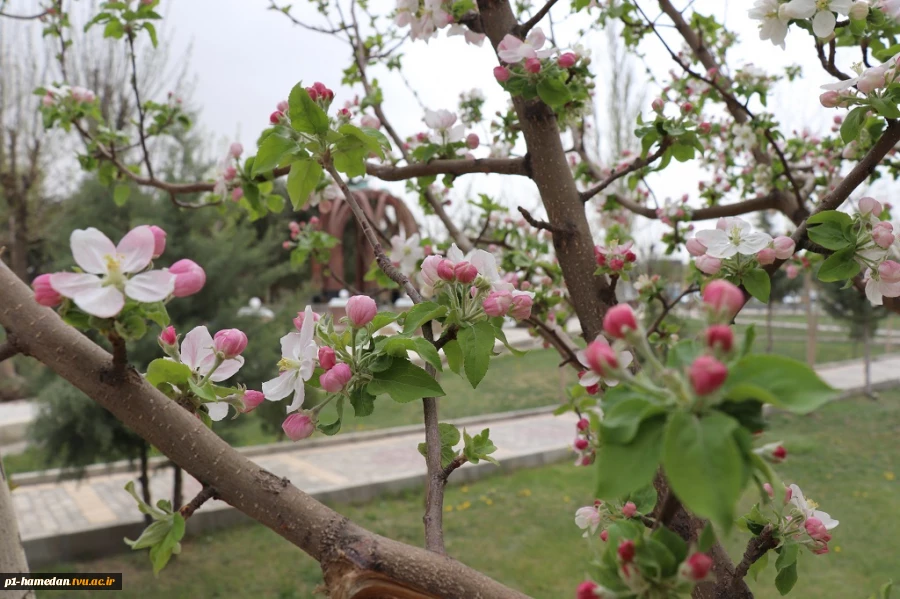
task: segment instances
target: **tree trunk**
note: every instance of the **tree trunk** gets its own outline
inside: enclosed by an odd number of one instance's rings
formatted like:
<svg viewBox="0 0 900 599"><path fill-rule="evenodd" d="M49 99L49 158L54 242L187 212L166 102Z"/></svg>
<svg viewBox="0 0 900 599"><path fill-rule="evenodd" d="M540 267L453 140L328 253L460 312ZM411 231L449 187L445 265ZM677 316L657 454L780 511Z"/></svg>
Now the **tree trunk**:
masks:
<svg viewBox="0 0 900 599"><path fill-rule="evenodd" d="M149 505L152 505L152 501L150 489L149 472L149 444L145 442L141 444L140 455L140 481L143 501ZM145 524L150 525L153 521L151 515L145 514L144 516Z"/></svg>
<svg viewBox="0 0 900 599"><path fill-rule="evenodd" d="M773 328L772 322L773 318L774 306L773 308L774 301L770 299L769 303L767 305L766 319L767 337L766 353L772 353L774 347Z"/></svg>
<svg viewBox="0 0 900 599"><path fill-rule="evenodd" d="M2 462L2 456L0 456L0 572L9 573L30 573L24 549L22 545L9 484ZM0 599L34 599L36 594L32 591L5 591L0 587Z"/></svg>
<svg viewBox="0 0 900 599"><path fill-rule="evenodd" d="M172 464L173 472L173 494L172 501L173 509L178 510L183 504L183 471L178 465Z"/></svg>

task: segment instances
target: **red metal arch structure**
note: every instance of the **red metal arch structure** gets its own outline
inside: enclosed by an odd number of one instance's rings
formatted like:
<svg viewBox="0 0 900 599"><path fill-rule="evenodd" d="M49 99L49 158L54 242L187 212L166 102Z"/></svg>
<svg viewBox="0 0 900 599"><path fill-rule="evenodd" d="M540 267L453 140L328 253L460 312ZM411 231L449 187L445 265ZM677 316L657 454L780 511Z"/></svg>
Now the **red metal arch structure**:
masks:
<svg viewBox="0 0 900 599"><path fill-rule="evenodd" d="M378 287L376 281L365 281L364 277L374 260L374 252L356 223L349 205L343 197L333 201L329 211L321 215L321 229L341 241L332 251L327 268L313 261L312 268L313 280L328 299L334 296L349 283L362 292L373 291ZM374 228L379 234L386 251L390 250L390 238L396 234L406 238L418 232L418 226L412 213L403 201L386 191L370 189L358 189L353 192ZM352 281L346 278L348 258L355 266Z"/></svg>

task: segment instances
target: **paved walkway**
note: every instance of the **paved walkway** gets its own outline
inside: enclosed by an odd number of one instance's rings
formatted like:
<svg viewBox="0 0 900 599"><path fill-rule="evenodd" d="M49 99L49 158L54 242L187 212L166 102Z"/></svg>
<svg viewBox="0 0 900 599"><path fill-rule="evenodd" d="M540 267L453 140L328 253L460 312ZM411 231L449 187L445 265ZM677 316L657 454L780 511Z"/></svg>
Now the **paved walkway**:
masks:
<svg viewBox="0 0 900 599"><path fill-rule="evenodd" d="M806 322L780 321L776 319L772 321L773 328L780 329L784 329L807 330L808 326ZM846 326L831 324L823 324L817 321L816 330L820 332L838 332L848 334L849 330ZM764 327L768 324L765 319L738 316L735 320L736 324L740 324L745 325L754 324L760 327ZM889 331L885 329L878 329L876 332L876 337L889 337L900 339L900 331Z"/></svg>
<svg viewBox="0 0 900 599"><path fill-rule="evenodd" d="M20 477L20 485L13 492L14 504L19 517L21 533L35 565L84 555L85 548L100 539L115 538L114 548L119 546L124 525L139 528L140 516L132 499L122 488L137 476L132 472L95 473L82 481L27 483L27 476ZM424 432L408 430L397 435L373 439L350 434L326 445L315 443L280 444L276 451L263 455L255 455L252 459L277 475L286 477L303 490L320 497L338 501L368 499L377 493L408 487L425 476L425 463L415 446L424 439ZM513 418L492 416L469 420L465 427L472 432L488 427L499 450L495 455L506 467L527 467L565 458L574 433L574 418L571 414L561 417L533 412ZM863 387L862 362L852 361L819 368L820 375L834 387L848 391ZM900 384L900 355L889 355L872 362L872 381L877 388ZM152 474L151 485L153 498L171 498L171 470L164 468ZM184 496L188 499L201 489L198 482L185 475ZM465 479L484 471L483 466L466 465L455 477ZM209 512L232 510L220 502L213 502L200 511Z"/></svg>

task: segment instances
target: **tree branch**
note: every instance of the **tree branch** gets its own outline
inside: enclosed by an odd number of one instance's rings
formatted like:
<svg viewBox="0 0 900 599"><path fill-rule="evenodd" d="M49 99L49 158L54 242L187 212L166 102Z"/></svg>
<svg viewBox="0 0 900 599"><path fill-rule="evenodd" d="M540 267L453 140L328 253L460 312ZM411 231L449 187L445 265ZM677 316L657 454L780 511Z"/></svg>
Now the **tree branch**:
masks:
<svg viewBox="0 0 900 599"><path fill-rule="evenodd" d="M153 170L146 142L145 127L145 114L140 95L137 78L138 73L134 43L134 33L129 30L127 36L130 52L130 58L132 69L131 81L136 103L136 107L139 115L138 130L144 161L150 179L154 178Z"/></svg>
<svg viewBox="0 0 900 599"><path fill-rule="evenodd" d="M261 468L231 447L194 417L135 373L129 371L121 385L113 385L101 379L100 374L110 363L110 355L72 327L68 326L52 310L36 305L29 289L4 264L0 264L0 325L15 334L22 351L38 359L82 391L191 475L216 489L221 499L274 531L322 563L325 568L344 568L363 574L377 575L418 592L448 599L471 599L477 597L496 599L526 599L523 595L450 558L376 535L356 525L282 479Z"/></svg>
<svg viewBox="0 0 900 599"><path fill-rule="evenodd" d="M776 190L766 195L732 204L719 205L695 210L691 213L691 220L698 221L738 215L769 209L778 209L784 211L784 201L780 191ZM640 205L622 197L616 196L614 200L625 208L634 213L650 219L658 219L659 217L655 209Z"/></svg>
<svg viewBox="0 0 900 599"><path fill-rule="evenodd" d="M517 36L523 38L529 33L531 29L537 25L549 12L557 0L547 0L547 2L539 9L537 13L527 21L519 26L516 31Z"/></svg>
<svg viewBox="0 0 900 599"><path fill-rule="evenodd" d="M186 519L190 518L196 510L200 508L206 501L217 498L217 492L212 486L204 485L200 492L188 503L181 507L179 511L182 517Z"/></svg>
<svg viewBox="0 0 900 599"><path fill-rule="evenodd" d="M728 590L738 581L742 580L747 574L750 567L768 551L777 547L779 543L778 539L773 537L773 531L771 525L766 525L758 536L752 537L749 541L741 562L736 566L732 580L728 581L724 579L720 581L718 586L724 591Z"/></svg>
<svg viewBox="0 0 900 599"><path fill-rule="evenodd" d="M816 49L819 60L824 70L839 80L845 81L851 78L835 66L835 56L836 46L833 38L829 44L829 56L826 60L823 44L817 38L813 38L815 42Z"/></svg>
<svg viewBox="0 0 900 599"><path fill-rule="evenodd" d="M452 175L457 176L476 173L528 176L524 158L486 158L484 159L443 159L422 163L412 163L405 166L383 165L371 163L366 163L366 170L367 174L386 181L400 181L418 177L438 175Z"/></svg>
<svg viewBox="0 0 900 599"><path fill-rule="evenodd" d="M661 141L657 150L645 158L640 158L636 159L623 169L615 172L593 187L580 193L582 201L586 202L599 193L608 187L617 180L633 172L641 169L651 164L663 156L665 152L671 144L671 139L666 136Z"/></svg>
<svg viewBox="0 0 900 599"><path fill-rule="evenodd" d="M550 232L563 234L567 233L571 233L571 230L567 230L557 227L546 221L537 219L526 209L522 206L518 206L517 209L522 215L525 220L532 226L538 229L550 231Z"/></svg>
<svg viewBox="0 0 900 599"><path fill-rule="evenodd" d="M13 340L11 337L8 337L6 341L0 344L0 363L20 353Z"/></svg>

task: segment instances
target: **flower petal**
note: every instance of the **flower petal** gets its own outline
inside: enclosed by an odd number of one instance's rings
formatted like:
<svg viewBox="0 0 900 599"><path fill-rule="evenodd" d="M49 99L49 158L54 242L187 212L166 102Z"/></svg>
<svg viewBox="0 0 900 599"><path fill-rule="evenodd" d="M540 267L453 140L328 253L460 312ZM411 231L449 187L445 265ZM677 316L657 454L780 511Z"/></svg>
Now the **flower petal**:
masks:
<svg viewBox="0 0 900 599"><path fill-rule="evenodd" d="M155 244L155 239L149 226L144 225L135 228L128 232L119 243L116 250L120 260L122 271L126 273L132 273L142 271L152 260Z"/></svg>
<svg viewBox="0 0 900 599"><path fill-rule="evenodd" d="M294 397L290 405L286 407L286 412L289 413L293 412L301 408L305 398L305 384L303 380L298 377L294 379L293 384Z"/></svg>
<svg viewBox="0 0 900 599"><path fill-rule="evenodd" d="M86 291L100 288L102 284L101 280L97 275L82 273L72 273L65 272L51 274L50 281L50 285L56 292L65 297L72 298L77 294Z"/></svg>
<svg viewBox="0 0 900 599"><path fill-rule="evenodd" d="M96 274L104 274L108 273L107 256L112 257L116 255L116 248L110 239L97 229L92 227L85 230L78 229L73 231L70 237L70 245L74 260L85 272Z"/></svg>
<svg viewBox="0 0 900 599"><path fill-rule="evenodd" d="M465 258L462 252L455 243L453 243L447 253L447 258L453 262L456 263L463 261Z"/></svg>
<svg viewBox="0 0 900 599"><path fill-rule="evenodd" d="M829 36L834 30L836 23L836 17L830 10L823 10L822 11L818 11L812 21L813 32L817 37L822 38Z"/></svg>
<svg viewBox="0 0 900 599"><path fill-rule="evenodd" d="M300 337L298 341L301 351L311 344L316 325L316 322L314 318L311 306L307 305L304 312L305 315L304 320L299 333Z"/></svg>
<svg viewBox="0 0 900 599"><path fill-rule="evenodd" d="M297 371L287 371L282 373L274 379L262 383L262 391L266 399L272 401L276 401L286 398L294 389L294 380L297 376Z"/></svg>
<svg viewBox="0 0 900 599"><path fill-rule="evenodd" d="M155 302L162 301L174 291L176 276L166 271L158 270L154 270L136 275L127 281L125 287L125 292L128 297L140 302Z"/></svg>
<svg viewBox="0 0 900 599"><path fill-rule="evenodd" d="M750 255L754 254L766 247L772 242L772 237L766 233L760 232L754 232L742 236L741 241L737 247L737 251L741 253L741 254Z"/></svg>
<svg viewBox="0 0 900 599"><path fill-rule="evenodd" d="M197 326L184 336L181 346L181 354L182 362L196 372L203 366L204 361L214 354L214 344L213 339L208 330L205 326ZM212 364L205 364L207 370Z"/></svg>
<svg viewBox="0 0 900 599"><path fill-rule="evenodd" d="M229 403L223 402L205 403L210 419L214 421L222 421L228 414Z"/></svg>
<svg viewBox="0 0 900 599"><path fill-rule="evenodd" d="M546 41L546 37L544 33L540 27L536 27L528 34L525 41L530 45L536 50L541 48Z"/></svg>
<svg viewBox="0 0 900 599"><path fill-rule="evenodd" d="M870 302L874 306L881 306L883 303L883 298L877 287L877 282L870 278L866 283L865 290L866 295Z"/></svg>
<svg viewBox="0 0 900 599"><path fill-rule="evenodd" d="M125 300L124 296L119 290L114 287L100 287L92 289L88 289L77 292L72 299L77 306L86 313L102 318L110 318L119 314L124 306Z"/></svg>
<svg viewBox="0 0 900 599"><path fill-rule="evenodd" d="M244 359L243 356L238 356L234 358L225 360L221 364L210 377L210 380L214 382L220 382L232 377L241 368L244 363Z"/></svg>
<svg viewBox="0 0 900 599"><path fill-rule="evenodd" d="M696 233L695 237L708 248L710 243L718 243L722 241L728 241L728 236L723 230L716 228L718 229L701 230Z"/></svg>

